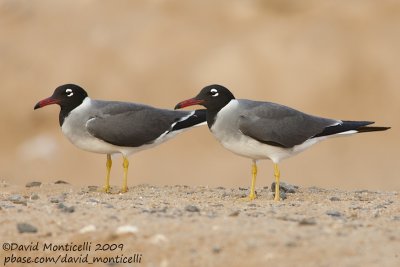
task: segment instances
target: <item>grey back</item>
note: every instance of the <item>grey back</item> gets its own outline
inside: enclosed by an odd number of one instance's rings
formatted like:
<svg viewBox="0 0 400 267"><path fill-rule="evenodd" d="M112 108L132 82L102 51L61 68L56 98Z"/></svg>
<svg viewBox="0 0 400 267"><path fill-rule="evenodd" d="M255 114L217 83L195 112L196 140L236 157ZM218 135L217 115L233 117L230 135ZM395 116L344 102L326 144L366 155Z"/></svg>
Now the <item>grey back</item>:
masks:
<svg viewBox="0 0 400 267"><path fill-rule="evenodd" d="M240 103L239 128L242 133L261 142L272 145L288 148L298 145L320 133L327 127L340 123L341 121L313 116L279 104L268 102L263 102L240 99L239 102Z"/></svg>
<svg viewBox="0 0 400 267"><path fill-rule="evenodd" d="M190 112L160 109L145 105L132 103L109 101L92 100L93 108L93 115L88 121L86 125L88 132L94 136L114 145L120 146L135 147L151 143L164 133L171 129L173 123L178 121L182 118L189 115Z"/></svg>

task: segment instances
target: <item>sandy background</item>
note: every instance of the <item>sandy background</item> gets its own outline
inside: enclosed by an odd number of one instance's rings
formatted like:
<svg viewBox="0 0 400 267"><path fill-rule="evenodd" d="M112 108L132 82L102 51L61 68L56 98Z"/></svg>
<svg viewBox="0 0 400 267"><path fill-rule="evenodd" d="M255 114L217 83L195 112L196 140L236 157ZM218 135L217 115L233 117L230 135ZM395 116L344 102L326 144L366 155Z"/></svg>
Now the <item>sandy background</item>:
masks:
<svg viewBox="0 0 400 267"><path fill-rule="evenodd" d="M88 262L93 261L93 257L114 257L118 256L133 257L134 253L143 255L141 264L94 264L93 266L198 267L231 266L285 266L333 267L380 266L397 267L400 263L400 238L398 229L400 224L400 200L398 192L362 190L345 191L336 189L330 190L315 187L299 188L293 193L287 194L287 199L279 203L274 202L270 188L257 188L258 198L250 203L239 199L247 194L246 188L234 188L172 185L166 186L140 185L134 186L125 194L107 194L96 192L98 188L85 186L79 187L68 184L43 183L39 186L26 188L0 181L0 210L0 265L9 257L60 257L77 258L88 255ZM63 245L68 244L76 245L91 242L90 251L43 250L44 244ZM30 245L38 244L39 251L9 251L6 244ZM59 260L58 264L9 264L5 266L92 266L88 264L66 264ZM97 244L109 246L113 244L124 245L122 250L95 250ZM29 224L34 233L19 233L16 226L22 223Z"/></svg>
<svg viewBox="0 0 400 267"><path fill-rule="evenodd" d="M204 86L213 83L220 83L231 89L237 97L272 101L288 105L312 114L341 119L372 120L383 126L393 126L392 130L382 133L374 133L327 141L296 157L285 161L281 165L283 180L304 186L314 185L329 188L356 189L399 190L399 163L400 65L400 2L391 0L329 1L310 0L306 1L124 1L32 1L0 0L0 123L0 178L10 183L22 185L31 180L46 182L62 179L76 185L103 184L105 156L79 151L63 137L58 126L58 106L51 107L33 112L33 106L37 101L49 96L58 85L72 82L84 86L93 98L147 103L158 107L173 108L177 102L193 96ZM223 186L227 187L250 186L250 161L234 155L223 149L204 127L182 134L173 140L154 149L142 152L131 157L129 184ZM258 186L270 185L273 179L271 162L263 162L260 166ZM121 186L121 160L114 161L111 184Z"/></svg>

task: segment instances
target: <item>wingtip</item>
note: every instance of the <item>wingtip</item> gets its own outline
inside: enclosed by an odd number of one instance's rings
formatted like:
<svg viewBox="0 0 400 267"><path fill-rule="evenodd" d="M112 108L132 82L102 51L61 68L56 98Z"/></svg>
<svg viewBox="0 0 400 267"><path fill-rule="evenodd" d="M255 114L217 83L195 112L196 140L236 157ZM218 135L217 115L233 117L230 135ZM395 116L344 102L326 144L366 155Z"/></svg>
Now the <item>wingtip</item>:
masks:
<svg viewBox="0 0 400 267"><path fill-rule="evenodd" d="M391 129L391 127L387 127L373 126L368 126L364 127L361 127L356 130L360 133L365 132L381 131L385 131Z"/></svg>

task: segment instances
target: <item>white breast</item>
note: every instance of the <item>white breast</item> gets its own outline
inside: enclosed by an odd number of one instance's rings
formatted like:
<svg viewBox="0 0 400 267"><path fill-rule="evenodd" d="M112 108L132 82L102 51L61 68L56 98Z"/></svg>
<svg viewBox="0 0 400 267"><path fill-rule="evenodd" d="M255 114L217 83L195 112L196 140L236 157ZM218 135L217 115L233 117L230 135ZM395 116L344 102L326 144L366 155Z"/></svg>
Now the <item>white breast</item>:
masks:
<svg viewBox="0 0 400 267"><path fill-rule="evenodd" d="M62 131L65 136L76 146L81 149L92 152L97 153L104 153L102 154L110 153L110 154L119 152L118 147L107 143L99 139L94 137L88 132L86 128L86 124L92 115L91 100L88 96L79 106L70 112L70 114L66 117L62 126Z"/></svg>

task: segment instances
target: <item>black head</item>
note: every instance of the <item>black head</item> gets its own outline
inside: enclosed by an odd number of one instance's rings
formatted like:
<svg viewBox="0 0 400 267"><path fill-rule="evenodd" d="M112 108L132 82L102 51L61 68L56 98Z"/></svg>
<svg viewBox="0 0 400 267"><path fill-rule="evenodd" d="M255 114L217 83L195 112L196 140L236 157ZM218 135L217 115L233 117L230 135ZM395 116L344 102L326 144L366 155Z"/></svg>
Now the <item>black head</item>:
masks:
<svg viewBox="0 0 400 267"><path fill-rule="evenodd" d="M226 88L220 85L215 84L204 87L196 97L183 101L179 103L175 106L175 109L183 108L188 106L197 105L202 105L207 108L208 111L214 111L218 112L220 110L226 105L233 99L235 99L234 95Z"/></svg>
<svg viewBox="0 0 400 267"><path fill-rule="evenodd" d="M73 84L66 84L60 86L56 88L52 96L42 100L37 103L34 108L35 110L42 107L53 104L57 104L61 107L60 116L60 125L62 125L64 119L70 112L81 104L88 95L84 89L77 85Z"/></svg>
<svg viewBox="0 0 400 267"><path fill-rule="evenodd" d="M204 87L196 97L183 101L179 103L175 106L175 109L178 109L194 105L201 105L207 108L207 112L206 116L207 118L207 123L210 129L215 121L217 113L233 99L235 99L234 95L226 88L220 85L215 84Z"/></svg>

